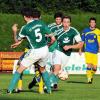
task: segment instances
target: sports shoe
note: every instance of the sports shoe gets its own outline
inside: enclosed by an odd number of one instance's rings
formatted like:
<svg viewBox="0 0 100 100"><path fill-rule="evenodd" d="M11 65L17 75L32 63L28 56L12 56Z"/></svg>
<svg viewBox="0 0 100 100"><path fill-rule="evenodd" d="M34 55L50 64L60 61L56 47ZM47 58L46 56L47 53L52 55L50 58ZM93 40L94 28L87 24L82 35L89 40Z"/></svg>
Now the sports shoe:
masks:
<svg viewBox="0 0 100 100"><path fill-rule="evenodd" d="M53 90L58 90L58 85L56 84L53 85Z"/></svg>
<svg viewBox="0 0 100 100"><path fill-rule="evenodd" d="M92 84L93 80L93 78L88 78L88 83L91 84Z"/></svg>
<svg viewBox="0 0 100 100"><path fill-rule="evenodd" d="M32 81L29 83L28 88L30 89L34 88L32 87L35 86L37 82L35 76Z"/></svg>
<svg viewBox="0 0 100 100"><path fill-rule="evenodd" d="M7 94L12 94L12 92L8 90L7 89Z"/></svg>
<svg viewBox="0 0 100 100"><path fill-rule="evenodd" d="M21 90L16 88L14 92L17 93L19 93L23 91Z"/></svg>

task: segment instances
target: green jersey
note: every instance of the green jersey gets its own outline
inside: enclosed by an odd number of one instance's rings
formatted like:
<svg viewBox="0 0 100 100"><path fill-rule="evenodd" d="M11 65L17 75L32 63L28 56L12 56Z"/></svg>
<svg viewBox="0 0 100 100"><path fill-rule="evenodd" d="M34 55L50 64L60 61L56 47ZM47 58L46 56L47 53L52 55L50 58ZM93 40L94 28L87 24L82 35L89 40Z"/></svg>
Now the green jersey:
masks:
<svg viewBox="0 0 100 100"><path fill-rule="evenodd" d="M81 41L81 38L79 33L75 28L71 27L70 27L69 30L64 31L63 29L59 32L56 34L56 38L57 38L58 45L57 49L62 52L68 56L70 56L70 55L72 51L72 49L70 49L66 51L62 48L66 45L72 45L76 42L74 41L79 42Z"/></svg>
<svg viewBox="0 0 100 100"><path fill-rule="evenodd" d="M59 32L62 28L62 24L60 25L55 24L57 23L51 23L53 24L49 24L48 27L54 35L54 37L57 32L58 34L58 30ZM52 52L54 51L57 45L57 41L56 41L49 47L49 51ZM50 41L49 39L48 41Z"/></svg>
<svg viewBox="0 0 100 100"><path fill-rule="evenodd" d="M18 35L18 40L19 40L26 37L29 43L30 47L36 49L36 48L40 48L47 45L46 39L45 36L46 34L50 34L51 32L47 26L40 20L32 20L32 21L23 26L20 31Z"/></svg>

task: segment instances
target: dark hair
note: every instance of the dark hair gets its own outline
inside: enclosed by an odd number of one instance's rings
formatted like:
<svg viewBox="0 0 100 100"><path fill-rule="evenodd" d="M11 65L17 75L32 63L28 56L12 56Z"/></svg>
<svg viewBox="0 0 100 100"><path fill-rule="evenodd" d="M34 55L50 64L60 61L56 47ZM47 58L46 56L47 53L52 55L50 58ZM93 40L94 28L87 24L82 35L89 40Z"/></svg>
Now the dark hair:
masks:
<svg viewBox="0 0 100 100"><path fill-rule="evenodd" d="M62 20L65 19L69 19L71 23L71 16L64 16Z"/></svg>
<svg viewBox="0 0 100 100"><path fill-rule="evenodd" d="M41 12L39 10L35 9L33 11L33 18L40 18L41 14Z"/></svg>
<svg viewBox="0 0 100 100"><path fill-rule="evenodd" d="M90 23L92 19L93 20L96 22L96 18L95 17L91 17L89 20L89 24Z"/></svg>
<svg viewBox="0 0 100 100"><path fill-rule="evenodd" d="M21 10L21 14L24 16L28 17L32 17L33 16L33 12L31 8L24 8Z"/></svg>
<svg viewBox="0 0 100 100"><path fill-rule="evenodd" d="M64 18L63 17L63 13L61 12L57 12L56 14L55 12L54 19L58 17Z"/></svg>

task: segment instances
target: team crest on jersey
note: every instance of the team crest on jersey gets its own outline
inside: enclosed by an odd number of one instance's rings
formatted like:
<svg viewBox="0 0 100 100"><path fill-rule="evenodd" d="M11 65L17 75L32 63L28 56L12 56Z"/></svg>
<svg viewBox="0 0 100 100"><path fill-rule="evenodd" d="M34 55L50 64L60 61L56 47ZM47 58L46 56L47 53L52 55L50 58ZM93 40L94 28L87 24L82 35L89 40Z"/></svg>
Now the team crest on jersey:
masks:
<svg viewBox="0 0 100 100"><path fill-rule="evenodd" d="M70 42L69 38L67 37L68 38L64 38L63 43L66 43Z"/></svg>

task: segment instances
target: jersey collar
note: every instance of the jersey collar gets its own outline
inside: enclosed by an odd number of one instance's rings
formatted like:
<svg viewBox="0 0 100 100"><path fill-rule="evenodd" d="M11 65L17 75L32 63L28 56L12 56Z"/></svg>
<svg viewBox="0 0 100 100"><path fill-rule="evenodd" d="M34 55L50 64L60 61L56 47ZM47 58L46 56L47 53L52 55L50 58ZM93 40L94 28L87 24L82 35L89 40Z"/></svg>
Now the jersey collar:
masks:
<svg viewBox="0 0 100 100"><path fill-rule="evenodd" d="M68 29L64 31L64 27L63 30L64 32L68 32L69 31L71 27L68 28Z"/></svg>
<svg viewBox="0 0 100 100"><path fill-rule="evenodd" d="M30 20L30 21L26 23L28 24L34 21L35 20Z"/></svg>

